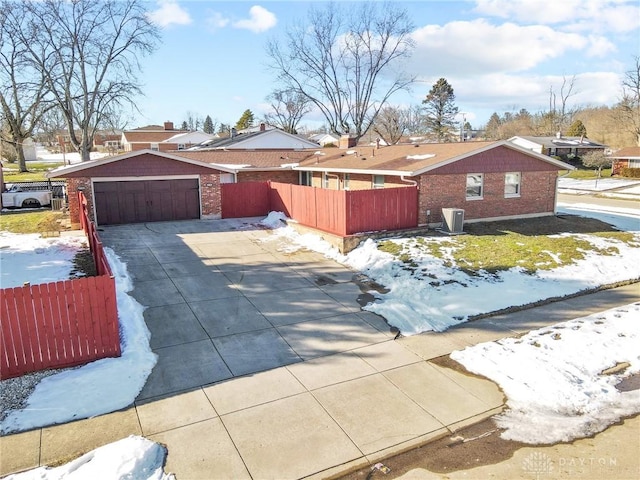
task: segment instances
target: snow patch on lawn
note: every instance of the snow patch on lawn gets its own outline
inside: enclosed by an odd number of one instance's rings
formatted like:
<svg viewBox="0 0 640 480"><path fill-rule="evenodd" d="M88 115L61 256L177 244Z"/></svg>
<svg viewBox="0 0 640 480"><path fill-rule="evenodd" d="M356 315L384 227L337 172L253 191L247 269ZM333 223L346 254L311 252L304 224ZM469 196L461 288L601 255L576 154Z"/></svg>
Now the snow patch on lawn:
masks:
<svg viewBox="0 0 640 480"><path fill-rule="evenodd" d="M285 237L290 243L286 248L289 252L304 248L318 252L366 275L389 290L386 294L371 290L376 300L362 308L384 317L389 324L397 327L405 337L427 331L443 331L456 324L466 321L472 316L531 303L550 298L568 295L607 284L636 279L640 276L640 249L616 240L587 235L578 235L599 248L616 248L619 252L614 255L601 255L591 252L585 252L585 258L572 264L530 274L518 267L496 273L481 272L475 276L469 276L460 269L465 265L451 265L452 258L447 253L447 246L452 240L447 237L433 237L430 241L437 242L444 251L444 258L437 258L413 246L411 239L392 239L407 252L412 268L388 253L379 250L377 241L369 239L345 256L316 234L301 234L281 222L273 232L276 237ZM572 206L562 208L567 213L598 218L623 230L640 232L640 218L637 210L583 208ZM549 252L550 260L555 260L555 252ZM281 213L277 213L279 219L285 216ZM635 237L640 242L640 233Z"/></svg>
<svg viewBox="0 0 640 480"><path fill-rule="evenodd" d="M123 480L129 479L142 480L175 480L175 476L163 473L163 467L166 454L166 450L163 446L139 436L131 436L93 450L66 464L55 468L41 467L25 472L8 476L5 480L60 480L83 479L100 479Z"/></svg>
<svg viewBox="0 0 640 480"><path fill-rule="evenodd" d="M134 288L125 265L110 247L104 249L116 280L116 290L122 354L120 358L106 358L47 377L38 384L28 400L27 405L24 409L10 412L0 424L0 432L4 434L19 431L91 417L121 409L131 405L143 387L157 360L157 356L151 350L149 345L150 333L144 322L143 313L144 307L127 294Z"/></svg>
<svg viewBox="0 0 640 480"><path fill-rule="evenodd" d="M622 380L640 372L640 357L637 352L640 341L640 304L633 304L533 331L520 338L510 338L480 344L452 352L450 356L472 372L486 377L496 382L508 398L506 411L495 417L498 427L505 429L502 438L533 444L551 444L591 436L623 418L640 412L640 390L619 391L616 387ZM602 374L606 370L626 362L627 367L618 373Z"/></svg>
<svg viewBox="0 0 640 480"><path fill-rule="evenodd" d="M39 284L68 279L73 268L73 260L76 254L88 246L85 236L71 237L42 238L39 234L17 234L6 232L0 232L0 288L6 288L22 286L26 282L33 284Z"/></svg>

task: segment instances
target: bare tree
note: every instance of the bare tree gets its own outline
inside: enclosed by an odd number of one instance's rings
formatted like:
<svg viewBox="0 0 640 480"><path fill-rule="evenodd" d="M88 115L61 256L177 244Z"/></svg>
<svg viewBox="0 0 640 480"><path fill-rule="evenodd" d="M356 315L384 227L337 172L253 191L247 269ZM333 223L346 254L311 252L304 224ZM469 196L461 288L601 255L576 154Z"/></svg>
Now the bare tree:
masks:
<svg viewBox="0 0 640 480"><path fill-rule="evenodd" d="M576 94L574 91L576 76L574 75L568 80L563 74L563 79L559 93L560 99L552 86L550 86L549 95L549 103L548 122L549 124L546 128L547 134L551 135L557 132L562 132L569 124L576 110L568 108L568 99Z"/></svg>
<svg viewBox="0 0 640 480"><path fill-rule="evenodd" d="M16 154L17 161L20 173L27 171L23 145L24 141L32 136L41 118L54 105L46 99L48 92L46 78L43 72L35 68L29 60L28 53L28 42L34 40L28 36L22 34L29 20L19 3L3 0L0 4L0 101L2 124L5 128L0 131L0 141L7 143L12 146Z"/></svg>
<svg viewBox="0 0 640 480"><path fill-rule="evenodd" d="M298 91L292 90L276 90L266 97L270 104L272 112L265 114L265 119L266 123L273 125L289 133L296 134L298 125L304 116L311 111L310 100Z"/></svg>
<svg viewBox="0 0 640 480"><path fill-rule="evenodd" d="M133 100L141 91L136 75L141 70L137 55L145 55L152 52L159 37L159 28L147 17L143 0L24 0L21 6L31 13L33 18L25 36L31 34L36 40L29 45L29 51L36 68L46 75L47 85L64 116L71 144L81 155L83 161L89 160L93 137L98 126L102 124L106 115L126 105L134 105Z"/></svg>
<svg viewBox="0 0 640 480"><path fill-rule="evenodd" d="M331 132L338 134L352 132L358 140L367 131L390 96L400 90L407 89L414 82L415 78L404 74L399 67L399 61L409 57L414 47L414 42L411 37L412 24L406 11L391 2L383 4L369 2L346 7L330 2L324 10L310 8L307 24L297 24L286 32L285 47L275 40L268 43L267 54L273 62L269 65L285 89L294 91L308 98L323 114Z"/></svg>
<svg viewBox="0 0 640 480"><path fill-rule="evenodd" d="M634 57L634 65L632 69L626 72L622 84L622 98L614 111L615 117L624 128L633 134L635 138L637 146L640 146L640 57Z"/></svg>
<svg viewBox="0 0 640 480"><path fill-rule="evenodd" d="M380 111L373 125L373 129L376 134L389 145L396 144L401 140L402 136L410 132L410 128L413 126L412 123L415 119L414 108L408 108L404 109L396 106L385 106Z"/></svg>

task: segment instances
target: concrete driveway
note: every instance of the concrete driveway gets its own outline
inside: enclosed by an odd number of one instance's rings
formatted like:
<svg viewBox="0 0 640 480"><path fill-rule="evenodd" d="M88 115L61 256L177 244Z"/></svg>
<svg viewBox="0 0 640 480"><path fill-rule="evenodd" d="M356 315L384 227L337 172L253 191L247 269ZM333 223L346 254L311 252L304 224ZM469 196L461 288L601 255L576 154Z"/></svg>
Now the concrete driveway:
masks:
<svg viewBox="0 0 640 480"><path fill-rule="evenodd" d="M381 317L361 310L358 298L363 292L354 280L356 273L314 252L285 253L287 245L259 225L257 219L194 221L105 227L100 234L106 246L110 247L126 262L134 283L133 297L147 307L144 317L151 333L151 346L160 358L135 404L143 435L169 446L167 469L182 478L300 478L312 475L325 476L416 445L496 412L502 406L503 396L492 383L425 362L425 357L394 340L395 334Z"/></svg>

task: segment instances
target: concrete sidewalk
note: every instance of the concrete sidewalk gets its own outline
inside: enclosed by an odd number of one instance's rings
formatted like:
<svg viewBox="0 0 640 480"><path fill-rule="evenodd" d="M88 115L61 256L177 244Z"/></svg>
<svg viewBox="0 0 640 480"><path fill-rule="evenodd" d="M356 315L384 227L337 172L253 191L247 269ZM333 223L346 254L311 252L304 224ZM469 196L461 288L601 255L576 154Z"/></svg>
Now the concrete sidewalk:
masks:
<svg viewBox="0 0 640 480"><path fill-rule="evenodd" d="M521 312L468 323L439 334L431 333L398 339L381 317L360 310L358 299L362 293L352 271L313 252L285 253L279 241L268 240L271 235L250 219L243 221L204 221L165 223L105 228L102 239L126 261L135 285L132 295L147 308L144 317L152 334L151 345L160 359L134 405L124 411L0 438L0 475L65 460L131 434L143 435L168 447L167 469L179 479L289 479L330 477L414 447L500 412L505 399L494 383L440 366L430 360L466 346L517 334L532 329L640 300L638 284L609 290Z"/></svg>

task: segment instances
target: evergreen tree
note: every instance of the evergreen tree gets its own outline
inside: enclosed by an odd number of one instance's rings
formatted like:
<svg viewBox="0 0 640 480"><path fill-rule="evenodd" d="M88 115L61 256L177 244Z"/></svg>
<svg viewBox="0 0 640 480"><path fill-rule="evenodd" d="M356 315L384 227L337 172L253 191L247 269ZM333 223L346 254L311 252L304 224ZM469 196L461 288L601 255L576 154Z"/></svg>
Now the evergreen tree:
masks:
<svg viewBox="0 0 640 480"><path fill-rule="evenodd" d="M189 130L189 128L187 122L188 121L183 121L181 126L181 130L185 131Z"/></svg>
<svg viewBox="0 0 640 480"><path fill-rule="evenodd" d="M587 135L587 131L585 126L582 121L578 119L574 121L568 129L566 133L567 136L586 137Z"/></svg>
<svg viewBox="0 0 640 480"><path fill-rule="evenodd" d="M449 140L452 130L456 125L455 117L458 112L458 107L454 105L455 98L454 91L452 87L445 78L441 78L433 85L426 98L422 103L426 105L426 123L428 131L432 133L440 142Z"/></svg>
<svg viewBox="0 0 640 480"><path fill-rule="evenodd" d="M501 120L499 115L495 111L491 116L485 128L485 137L488 139L496 140L500 138L500 132Z"/></svg>
<svg viewBox="0 0 640 480"><path fill-rule="evenodd" d="M203 127L203 131L208 134L213 134L215 129L214 130L214 125L212 120L210 116L208 115L207 115L204 121Z"/></svg>
<svg viewBox="0 0 640 480"><path fill-rule="evenodd" d="M253 126L254 122L254 115L250 109L246 109L240 118L237 122L235 126L236 130L241 130L249 128Z"/></svg>

